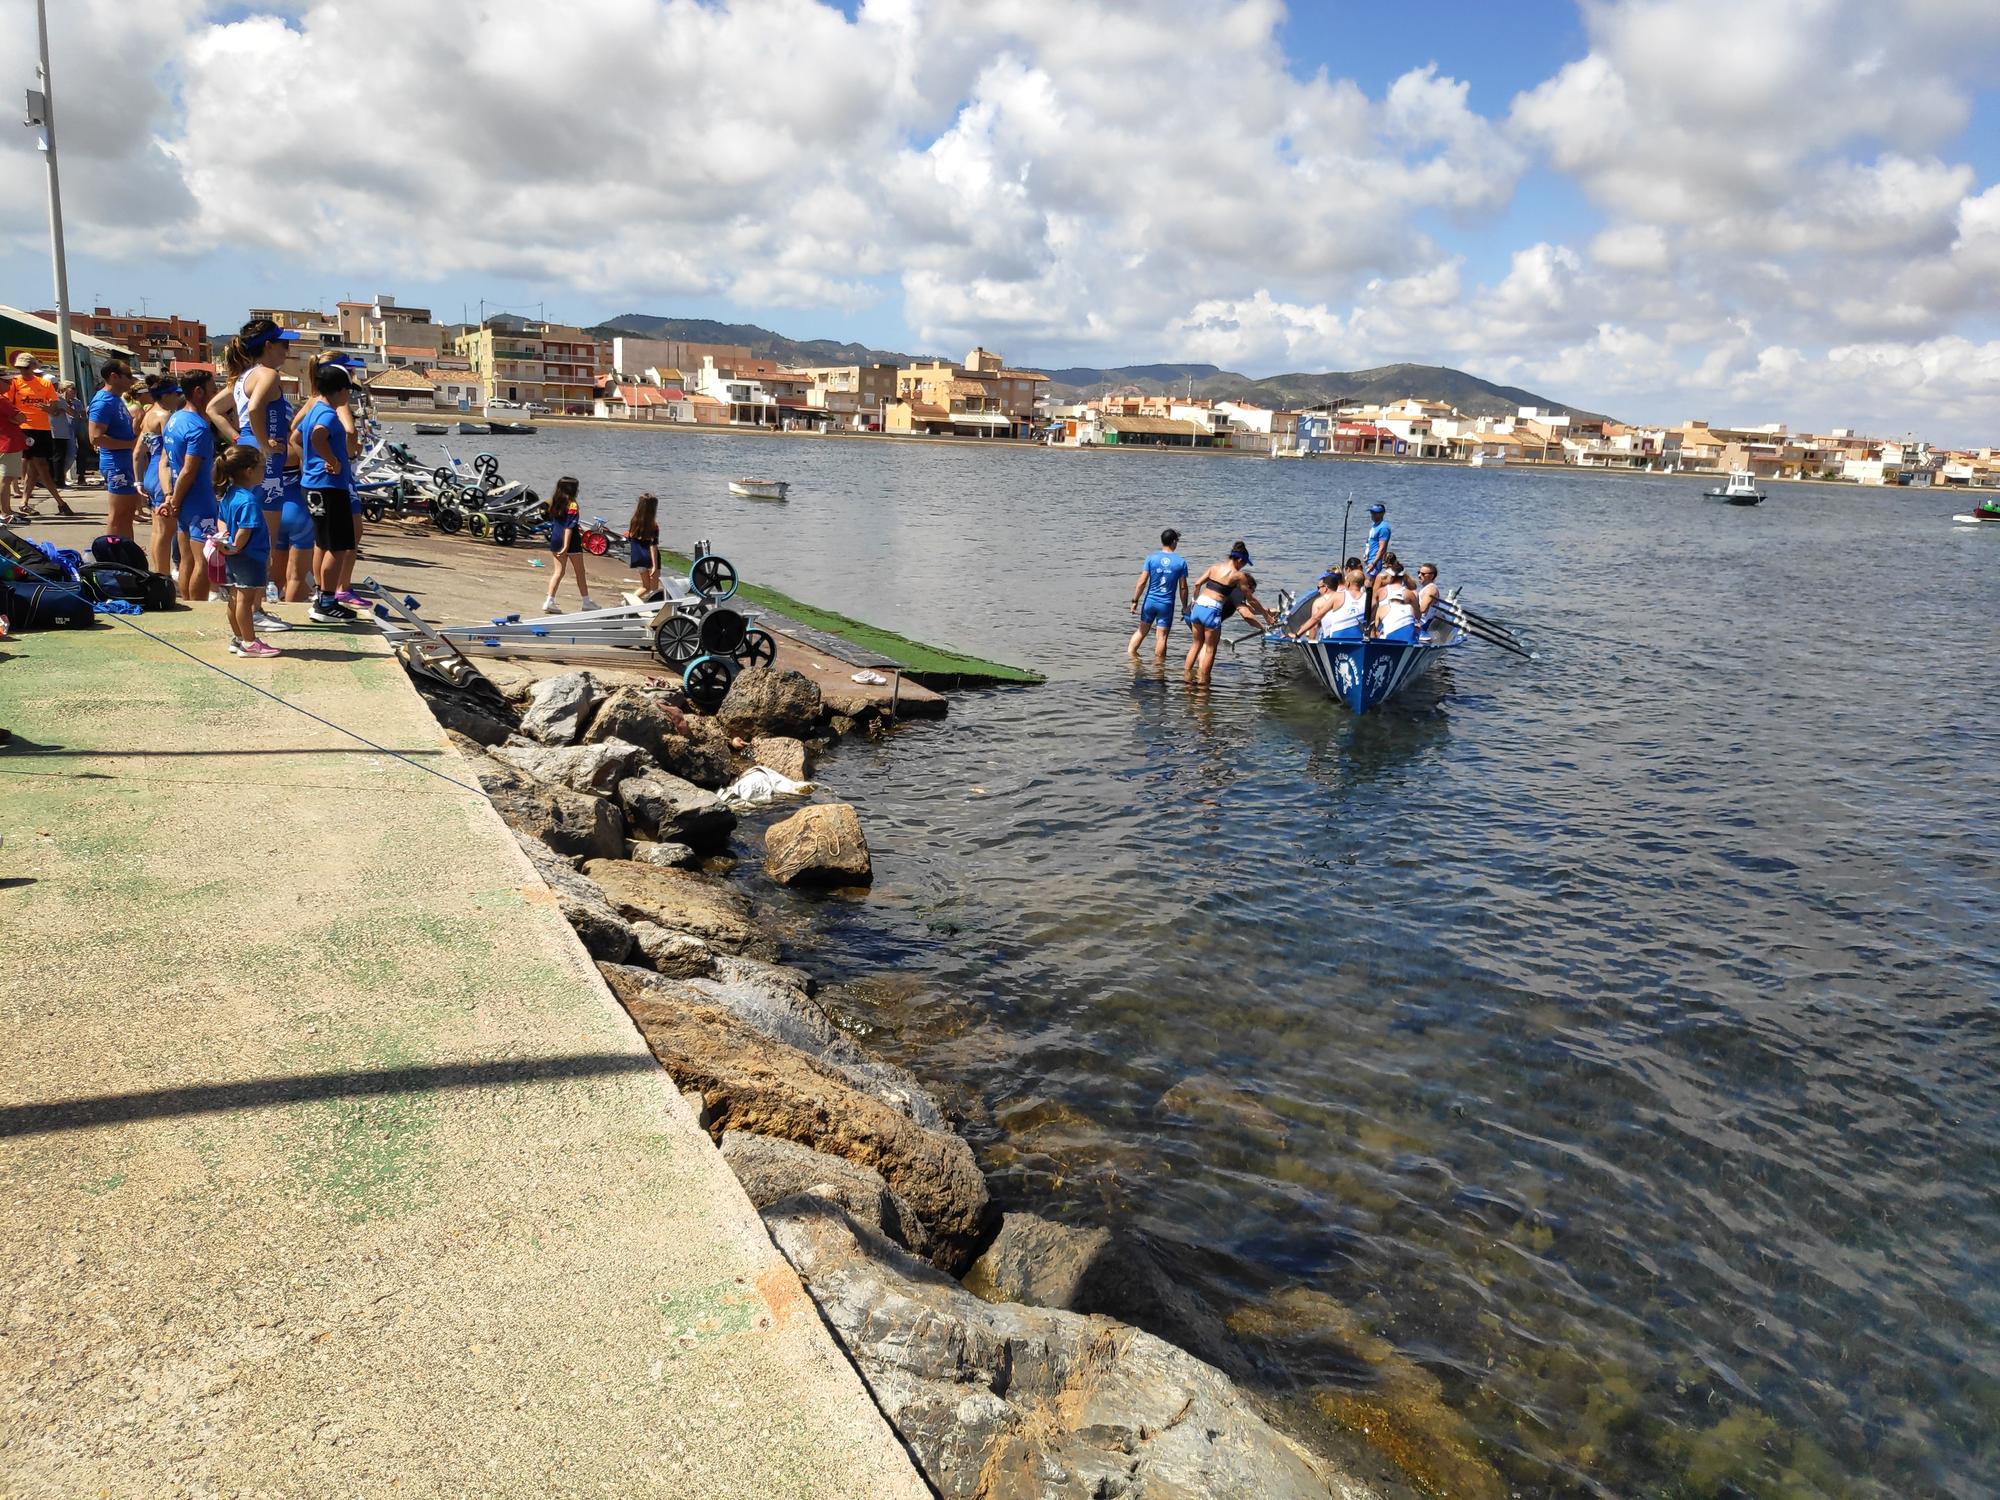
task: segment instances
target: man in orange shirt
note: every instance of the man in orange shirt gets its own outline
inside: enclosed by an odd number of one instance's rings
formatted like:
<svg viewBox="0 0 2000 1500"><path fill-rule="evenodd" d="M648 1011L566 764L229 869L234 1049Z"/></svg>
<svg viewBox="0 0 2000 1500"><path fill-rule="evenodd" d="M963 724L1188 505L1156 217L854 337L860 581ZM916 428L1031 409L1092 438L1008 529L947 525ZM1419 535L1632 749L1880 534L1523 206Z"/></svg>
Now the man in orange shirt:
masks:
<svg viewBox="0 0 2000 1500"><path fill-rule="evenodd" d="M27 442L22 500L24 510L31 506L37 484L47 490L63 516L75 515L56 486L53 471L55 452L50 410L61 398L56 385L41 374L34 355L26 350L15 356L16 375L12 395Z"/></svg>

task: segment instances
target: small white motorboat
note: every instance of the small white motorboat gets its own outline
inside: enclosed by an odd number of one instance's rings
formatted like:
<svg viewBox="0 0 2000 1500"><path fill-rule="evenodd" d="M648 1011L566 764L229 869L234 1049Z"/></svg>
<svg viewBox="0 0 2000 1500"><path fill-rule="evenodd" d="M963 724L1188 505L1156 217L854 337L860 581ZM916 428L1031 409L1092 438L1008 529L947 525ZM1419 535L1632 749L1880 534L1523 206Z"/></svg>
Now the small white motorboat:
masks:
<svg viewBox="0 0 2000 1500"><path fill-rule="evenodd" d="M728 487L731 494L736 497L774 501L787 500L788 482L780 480L744 477L738 477L730 481Z"/></svg>
<svg viewBox="0 0 2000 1500"><path fill-rule="evenodd" d="M1507 462L1507 457L1502 451L1489 452L1482 449L1473 452L1468 461L1470 467L1504 466Z"/></svg>
<svg viewBox="0 0 2000 1500"><path fill-rule="evenodd" d="M1741 506L1755 506L1765 497L1756 487L1754 474L1750 471L1732 471L1725 486L1704 491L1708 498L1721 500L1729 504Z"/></svg>

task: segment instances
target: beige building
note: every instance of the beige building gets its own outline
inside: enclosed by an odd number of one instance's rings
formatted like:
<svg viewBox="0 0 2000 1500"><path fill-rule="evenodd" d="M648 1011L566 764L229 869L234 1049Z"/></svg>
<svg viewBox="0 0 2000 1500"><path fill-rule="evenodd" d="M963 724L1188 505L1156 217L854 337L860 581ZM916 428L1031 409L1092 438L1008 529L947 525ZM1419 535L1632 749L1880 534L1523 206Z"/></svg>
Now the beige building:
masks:
<svg viewBox="0 0 2000 1500"><path fill-rule="evenodd" d="M496 318L460 334L454 341L454 352L466 361L482 387L482 402L498 400L547 406L553 412L589 415L593 409L597 384L597 342L584 330L566 325L536 323L510 318Z"/></svg>
<svg viewBox="0 0 2000 1500"><path fill-rule="evenodd" d="M833 425L866 430L880 430L885 407L897 398L898 368L890 364L873 364L807 368L796 372L811 381L805 398L813 410L825 412Z"/></svg>

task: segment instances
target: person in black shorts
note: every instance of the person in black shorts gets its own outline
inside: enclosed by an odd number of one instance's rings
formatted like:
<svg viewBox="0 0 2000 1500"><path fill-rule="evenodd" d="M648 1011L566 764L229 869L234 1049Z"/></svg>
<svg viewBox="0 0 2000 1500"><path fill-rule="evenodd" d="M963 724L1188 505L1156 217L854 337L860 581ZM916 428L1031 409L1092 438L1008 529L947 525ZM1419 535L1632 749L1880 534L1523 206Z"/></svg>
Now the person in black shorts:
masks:
<svg viewBox="0 0 2000 1500"><path fill-rule="evenodd" d="M556 593L566 570L573 574L578 589L580 609L593 610L600 607L589 597L581 538L580 509L578 499L579 481L569 475L558 480L545 507L549 528L549 550L554 555L555 564L542 611L552 614L563 612L556 601Z"/></svg>
<svg viewBox="0 0 2000 1500"><path fill-rule="evenodd" d="M302 488L308 513L312 516L318 554L317 593L307 615L314 622L337 623L355 620L356 612L336 599L344 557L356 550L352 500L354 482L348 407L352 379L345 367L329 364L316 369L314 382L319 398L301 419L298 431L302 452Z"/></svg>

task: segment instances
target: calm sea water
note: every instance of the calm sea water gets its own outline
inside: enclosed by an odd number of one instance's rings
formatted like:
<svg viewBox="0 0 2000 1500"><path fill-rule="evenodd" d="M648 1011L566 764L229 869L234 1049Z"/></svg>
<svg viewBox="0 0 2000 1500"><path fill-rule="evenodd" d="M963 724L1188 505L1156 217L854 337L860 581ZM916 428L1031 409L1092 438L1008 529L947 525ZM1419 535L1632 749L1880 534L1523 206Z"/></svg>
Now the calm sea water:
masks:
<svg viewBox="0 0 2000 1500"><path fill-rule="evenodd" d="M951 1095L1004 1200L1136 1235L1189 1293L1156 1320L1322 1429L1408 1423L1403 1446L1440 1493L1486 1493L1423 1428L1424 1381L1381 1372L1377 1336L1435 1381L1477 1448L1519 1494L1990 1495L2000 1490L2000 938L2000 784L1991 621L2000 615L2000 537L1951 529L1962 495L1785 486L1755 511L1710 505L1686 481L1478 470L565 431L503 448L510 477L584 476L586 511L618 518L638 486L658 489L670 542L708 536L751 577L914 636L1041 668L1047 687L958 697L948 725L838 748L821 774L862 808L879 870L870 901L809 906L846 1017ZM1398 549L1534 640L1535 664L1480 647L1380 715L1357 721L1255 645L1224 656L1207 691L1123 658L1131 581L1162 525L1177 525L1197 571L1244 535L1268 594L1336 556L1348 489L1390 505ZM787 507L730 501L723 481L744 471L792 480Z"/></svg>

